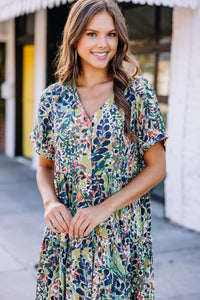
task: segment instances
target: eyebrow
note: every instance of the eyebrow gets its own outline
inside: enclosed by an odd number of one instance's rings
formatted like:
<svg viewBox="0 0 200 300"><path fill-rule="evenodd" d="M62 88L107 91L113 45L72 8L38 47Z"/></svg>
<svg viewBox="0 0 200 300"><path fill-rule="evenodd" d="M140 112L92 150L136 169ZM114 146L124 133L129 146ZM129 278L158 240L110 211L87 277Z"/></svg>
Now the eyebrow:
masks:
<svg viewBox="0 0 200 300"><path fill-rule="evenodd" d="M99 31L92 29L86 29L86 31L90 31L97 32ZM118 31L115 29L111 29L113 30L109 30L108 32Z"/></svg>

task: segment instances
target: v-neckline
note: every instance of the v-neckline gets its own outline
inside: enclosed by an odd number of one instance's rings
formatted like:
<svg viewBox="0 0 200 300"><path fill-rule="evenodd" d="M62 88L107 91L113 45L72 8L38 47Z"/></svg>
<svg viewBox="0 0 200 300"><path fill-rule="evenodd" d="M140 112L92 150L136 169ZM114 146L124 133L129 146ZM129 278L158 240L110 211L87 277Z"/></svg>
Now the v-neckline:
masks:
<svg viewBox="0 0 200 300"><path fill-rule="evenodd" d="M91 118L88 114L84 106L81 101L78 93L77 88L75 83L73 83L73 86L75 97L77 101L77 102L81 108L84 112L85 115L90 122L91 122L97 113L104 107L108 104L111 98L114 94L114 91L112 91L108 98L105 101L92 115Z"/></svg>

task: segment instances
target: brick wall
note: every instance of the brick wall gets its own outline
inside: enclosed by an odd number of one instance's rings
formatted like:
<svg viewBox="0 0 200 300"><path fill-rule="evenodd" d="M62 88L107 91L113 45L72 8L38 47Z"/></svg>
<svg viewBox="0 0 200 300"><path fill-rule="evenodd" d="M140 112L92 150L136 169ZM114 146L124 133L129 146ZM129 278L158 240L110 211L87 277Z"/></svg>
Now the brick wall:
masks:
<svg viewBox="0 0 200 300"><path fill-rule="evenodd" d="M196 230L200 232L200 146L200 7L196 10L175 7L173 18L173 33L171 55L171 78L168 117L168 129L169 139L167 143L167 151L166 155L167 161L167 174L165 182L165 200L166 198L165 212L166 216L172 221L188 228Z"/></svg>

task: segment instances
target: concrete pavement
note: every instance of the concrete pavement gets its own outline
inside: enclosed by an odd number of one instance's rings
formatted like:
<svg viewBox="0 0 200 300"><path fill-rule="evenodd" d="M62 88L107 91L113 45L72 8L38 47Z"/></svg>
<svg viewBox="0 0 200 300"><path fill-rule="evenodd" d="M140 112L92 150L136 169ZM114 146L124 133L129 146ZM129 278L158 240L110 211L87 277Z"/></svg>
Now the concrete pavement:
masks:
<svg viewBox="0 0 200 300"><path fill-rule="evenodd" d="M25 161L21 161L18 159L10 159L0 154L0 300L33 300L35 291L36 271L35 266L38 261L44 226L42 201L36 185L35 176L35 171L31 169L30 164ZM200 234L188 230L168 222L163 217L163 205L155 201L152 201L152 225L155 275L156 289L156 300L200 300Z"/></svg>

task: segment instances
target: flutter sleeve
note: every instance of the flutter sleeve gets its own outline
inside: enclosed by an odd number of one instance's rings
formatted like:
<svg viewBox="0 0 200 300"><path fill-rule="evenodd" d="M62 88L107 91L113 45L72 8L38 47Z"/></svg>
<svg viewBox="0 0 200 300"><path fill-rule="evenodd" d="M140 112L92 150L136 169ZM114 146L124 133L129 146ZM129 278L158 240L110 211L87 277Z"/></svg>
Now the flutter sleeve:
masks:
<svg viewBox="0 0 200 300"><path fill-rule="evenodd" d="M141 78L136 81L136 87L137 95L136 99L137 113L137 124L136 129L137 135L139 139L139 152L142 157L146 151L153 145L158 142L162 141L165 151L167 146L165 144L168 137L167 133L162 117L157 98L154 90L149 82L145 78Z"/></svg>
<svg viewBox="0 0 200 300"><path fill-rule="evenodd" d="M42 94L40 100L37 114L35 126L32 133L31 133L30 137L33 143L34 148L38 154L42 156L47 159L54 160L54 115L52 107L52 100L51 93L48 92L47 88Z"/></svg>

